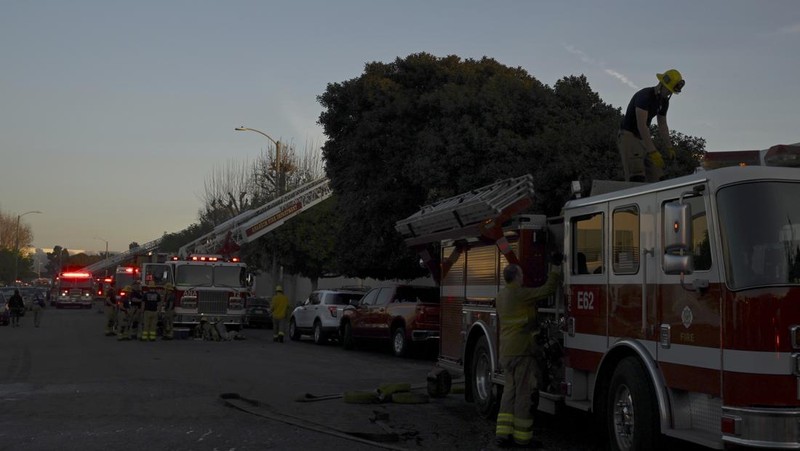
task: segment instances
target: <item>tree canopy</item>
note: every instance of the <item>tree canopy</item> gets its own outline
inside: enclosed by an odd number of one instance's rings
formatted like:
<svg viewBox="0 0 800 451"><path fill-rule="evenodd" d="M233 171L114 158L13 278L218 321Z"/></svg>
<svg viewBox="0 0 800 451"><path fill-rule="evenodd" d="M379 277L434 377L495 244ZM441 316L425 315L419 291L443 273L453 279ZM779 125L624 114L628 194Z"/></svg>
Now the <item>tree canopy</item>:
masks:
<svg viewBox="0 0 800 451"><path fill-rule="evenodd" d="M520 68L509 68L490 58L461 60L457 55L441 58L422 52L390 63L368 62L361 77L330 84L318 100L324 108L319 120L329 140L322 147L326 169L338 201L336 210L342 224L334 247L339 269L348 276L409 279L425 273L394 229L394 222L416 212L422 205L503 179L532 173L537 194L533 210L555 216L570 194L570 180L623 179L616 141L622 111L605 103L590 87L585 76L566 76L549 88ZM703 153L704 140L673 133L678 145L692 148L665 171L671 176L686 174L698 165L695 158Z"/></svg>

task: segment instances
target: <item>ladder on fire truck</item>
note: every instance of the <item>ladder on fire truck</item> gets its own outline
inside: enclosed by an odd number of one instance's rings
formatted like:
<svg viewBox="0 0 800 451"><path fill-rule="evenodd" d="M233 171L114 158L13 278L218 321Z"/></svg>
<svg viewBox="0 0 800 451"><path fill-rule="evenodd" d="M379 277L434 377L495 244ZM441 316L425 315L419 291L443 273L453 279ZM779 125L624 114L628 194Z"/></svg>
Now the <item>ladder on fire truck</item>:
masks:
<svg viewBox="0 0 800 451"><path fill-rule="evenodd" d="M260 207L246 211L215 227L213 231L181 247L178 254L183 257L193 253L229 253L231 245L236 249L241 245L252 241L274 230L282 225L288 220L328 198L332 193L329 181L325 176L303 185L296 189L268 202Z"/></svg>
<svg viewBox="0 0 800 451"><path fill-rule="evenodd" d="M83 270L92 273L116 267L117 265L130 259L150 252L158 248L162 238L157 239L146 243L137 247L94 263L84 268Z"/></svg>
<svg viewBox="0 0 800 451"><path fill-rule="evenodd" d="M395 228L403 237L407 245L419 254L438 284L442 276L431 244L446 240L459 240L478 237L496 242L501 251L511 263L516 263L516 258L504 238L502 228L503 224L532 205L534 192L532 175L528 174L520 177L505 179L483 187L424 206L417 213L395 223ZM448 262L443 262L441 269L446 273L449 267Z"/></svg>

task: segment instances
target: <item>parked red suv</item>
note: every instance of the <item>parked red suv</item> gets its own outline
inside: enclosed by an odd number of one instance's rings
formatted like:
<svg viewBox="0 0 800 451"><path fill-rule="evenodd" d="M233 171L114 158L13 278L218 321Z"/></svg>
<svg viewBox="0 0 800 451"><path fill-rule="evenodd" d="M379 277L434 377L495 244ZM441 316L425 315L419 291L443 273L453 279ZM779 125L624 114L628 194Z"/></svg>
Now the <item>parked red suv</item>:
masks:
<svg viewBox="0 0 800 451"><path fill-rule="evenodd" d="M393 353L398 356L406 355L412 343L438 340L440 336L440 297L438 287L402 285L388 287L381 287L370 290L356 305L345 307L340 324L340 334L342 346L346 349L352 349L356 341L369 340L390 340Z"/></svg>

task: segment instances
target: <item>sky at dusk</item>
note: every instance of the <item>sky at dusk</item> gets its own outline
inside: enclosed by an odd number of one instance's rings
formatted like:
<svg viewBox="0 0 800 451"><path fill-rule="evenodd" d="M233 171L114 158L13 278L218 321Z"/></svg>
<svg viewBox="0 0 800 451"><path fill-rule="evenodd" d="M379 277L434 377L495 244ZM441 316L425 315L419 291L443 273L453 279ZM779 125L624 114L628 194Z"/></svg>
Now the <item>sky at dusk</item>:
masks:
<svg viewBox="0 0 800 451"><path fill-rule="evenodd" d="M329 84L360 77L367 62L389 62L419 52L476 59L488 56L507 66L520 67L550 87L564 76L583 74L605 102L623 109L636 90L656 84L655 74L675 67L687 80L683 93L672 98L668 119L672 130L706 139L708 151L757 149L800 142L800 86L800 2L792 0L758 1L541 1L409 0L173 1L3 0L0 11L0 210L12 216L35 210L43 213L27 215L21 220L32 228L35 247L98 251L123 251L134 241L142 244L197 222L206 178L228 162L254 161L270 146L258 133L233 131L238 125L258 129L301 150L320 147L326 139L317 121L322 109L317 100Z"/></svg>

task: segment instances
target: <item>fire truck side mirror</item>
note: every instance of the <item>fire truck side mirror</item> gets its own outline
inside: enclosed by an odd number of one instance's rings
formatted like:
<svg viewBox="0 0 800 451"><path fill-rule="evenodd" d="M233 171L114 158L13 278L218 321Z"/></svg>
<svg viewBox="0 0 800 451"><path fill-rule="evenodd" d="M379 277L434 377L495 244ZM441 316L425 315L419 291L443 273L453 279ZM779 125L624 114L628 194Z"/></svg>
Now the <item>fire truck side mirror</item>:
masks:
<svg viewBox="0 0 800 451"><path fill-rule="evenodd" d="M687 203L677 201L664 204L664 244L663 267L665 274L689 274L693 272L693 259L691 253L692 234L691 227L691 206Z"/></svg>

